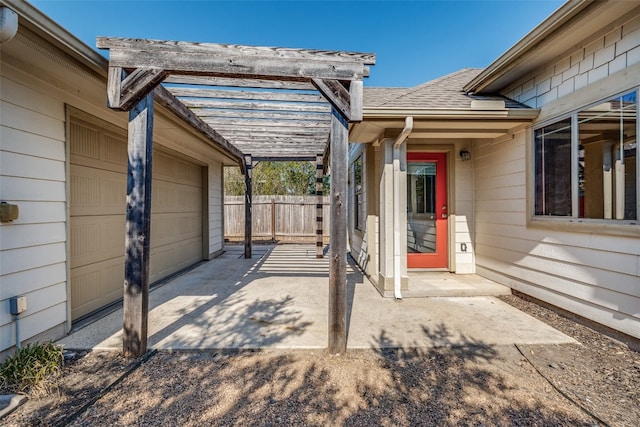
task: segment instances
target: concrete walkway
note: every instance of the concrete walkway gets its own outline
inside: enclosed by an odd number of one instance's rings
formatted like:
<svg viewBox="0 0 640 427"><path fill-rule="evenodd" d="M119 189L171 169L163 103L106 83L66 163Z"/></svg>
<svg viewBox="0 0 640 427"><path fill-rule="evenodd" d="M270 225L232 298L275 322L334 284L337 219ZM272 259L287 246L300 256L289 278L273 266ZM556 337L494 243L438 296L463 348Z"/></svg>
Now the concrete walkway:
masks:
<svg viewBox="0 0 640 427"><path fill-rule="evenodd" d="M327 344L329 259L315 259L315 246L311 245L254 246L254 259L242 259L242 247L232 246L226 253L163 285L153 289L150 295L149 348L179 350L281 348L325 348ZM470 345L555 344L576 342L567 336L493 297L485 296L429 298L406 298L400 301L381 297L364 276L356 269L348 267L348 348L425 347L452 345ZM69 349L107 349L120 350L122 346L122 310L120 309L74 332L59 342ZM463 276L463 281L470 282L469 278Z"/></svg>

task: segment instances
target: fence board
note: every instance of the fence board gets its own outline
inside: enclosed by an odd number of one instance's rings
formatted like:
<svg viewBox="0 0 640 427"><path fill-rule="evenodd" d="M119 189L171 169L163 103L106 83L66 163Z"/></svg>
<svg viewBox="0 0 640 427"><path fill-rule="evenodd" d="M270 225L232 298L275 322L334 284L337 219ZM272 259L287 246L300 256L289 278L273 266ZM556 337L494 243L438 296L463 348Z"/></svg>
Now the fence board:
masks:
<svg viewBox="0 0 640 427"><path fill-rule="evenodd" d="M317 196L313 195L303 196L254 196L252 206L252 234L254 240L272 240L284 242L307 243L315 243L317 230L316 212ZM244 241L244 196L225 196L224 203L225 240L233 242ZM323 238L326 244L329 238L329 196L323 196Z"/></svg>

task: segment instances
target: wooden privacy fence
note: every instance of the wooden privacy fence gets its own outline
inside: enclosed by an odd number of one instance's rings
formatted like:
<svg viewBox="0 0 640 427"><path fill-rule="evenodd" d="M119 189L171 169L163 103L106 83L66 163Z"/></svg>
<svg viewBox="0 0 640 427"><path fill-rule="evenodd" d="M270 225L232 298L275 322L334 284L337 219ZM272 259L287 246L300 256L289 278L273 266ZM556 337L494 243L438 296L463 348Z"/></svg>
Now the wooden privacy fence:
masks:
<svg viewBox="0 0 640 427"><path fill-rule="evenodd" d="M253 196L252 207L252 232L253 240L267 240L296 243L316 243L316 212L317 196L309 195L307 196ZM226 241L243 241L244 237L245 209L244 196L224 196L224 236ZM329 227L330 205L329 196L323 196L323 241L328 244L329 238Z"/></svg>

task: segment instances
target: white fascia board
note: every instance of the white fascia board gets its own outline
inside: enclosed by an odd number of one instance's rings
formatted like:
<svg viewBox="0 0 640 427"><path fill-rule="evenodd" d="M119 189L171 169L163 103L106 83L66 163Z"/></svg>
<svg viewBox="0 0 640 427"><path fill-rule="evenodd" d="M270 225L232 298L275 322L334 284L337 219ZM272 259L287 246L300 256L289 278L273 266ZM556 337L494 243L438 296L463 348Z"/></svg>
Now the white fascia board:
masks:
<svg viewBox="0 0 640 427"><path fill-rule="evenodd" d="M403 118L411 115L415 120L422 119L500 119L509 118L534 120L539 114L541 110L535 109L514 109L492 110L482 110L460 109L456 110L450 109L432 109L428 110L424 109L394 109L372 108L364 108L363 113L365 119Z"/></svg>

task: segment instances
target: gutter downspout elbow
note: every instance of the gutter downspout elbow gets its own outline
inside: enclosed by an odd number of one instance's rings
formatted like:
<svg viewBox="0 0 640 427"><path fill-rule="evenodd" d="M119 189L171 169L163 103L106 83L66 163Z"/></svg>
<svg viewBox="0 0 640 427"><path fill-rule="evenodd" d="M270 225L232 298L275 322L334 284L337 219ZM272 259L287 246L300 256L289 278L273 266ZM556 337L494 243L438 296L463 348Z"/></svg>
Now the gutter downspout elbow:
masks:
<svg viewBox="0 0 640 427"><path fill-rule="evenodd" d="M17 13L5 6L0 6L0 44L4 43L10 40L17 34L18 28L18 17Z"/></svg>
<svg viewBox="0 0 640 427"><path fill-rule="evenodd" d="M400 148L413 129L413 117L410 116L405 118L405 126L401 133L396 139L393 145L393 267L394 289L394 295L395 299L402 299L401 290L401 276L400 278L401 262L400 233L401 226L400 221L400 214L399 210L400 206Z"/></svg>

